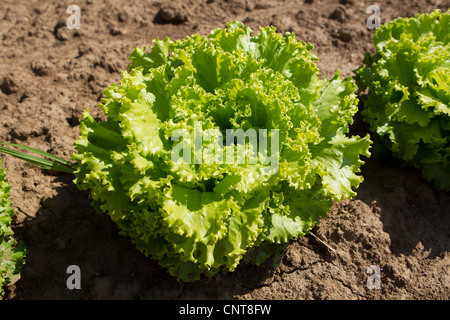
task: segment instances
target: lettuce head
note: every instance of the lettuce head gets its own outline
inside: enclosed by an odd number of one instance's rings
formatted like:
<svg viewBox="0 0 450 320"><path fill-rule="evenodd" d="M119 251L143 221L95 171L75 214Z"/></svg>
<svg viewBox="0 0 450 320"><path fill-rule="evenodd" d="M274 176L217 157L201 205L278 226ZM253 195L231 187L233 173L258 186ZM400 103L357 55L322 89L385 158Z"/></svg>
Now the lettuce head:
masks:
<svg viewBox="0 0 450 320"><path fill-rule="evenodd" d="M137 48L131 53L129 70L123 72L120 84L113 84L106 89L100 107L107 120L97 122L86 109L80 125L80 136L75 144L77 151L71 158L78 162L75 182L82 190L89 190L93 205L99 212L107 213L117 224L122 235L129 237L140 251L156 260L179 280L187 281L213 275L222 270L234 270L244 257L258 264L272 252L271 246L278 246L304 235L327 214L332 202L355 196L355 190L363 179L359 174L363 156L369 156L370 137L347 136L357 109L356 86L351 78L341 79L338 72L329 80L320 78L312 45L297 41L293 33L279 34L274 27L260 28L258 34L240 22L235 22L214 30L207 36L193 35L181 40L155 39L150 47Z"/></svg>
<svg viewBox="0 0 450 320"><path fill-rule="evenodd" d="M26 256L27 252L24 244L17 241L14 236L14 233L11 227L11 222L15 214L10 202L9 195L11 187L6 178L6 170L1 168L0 169L0 301L5 294L4 290L5 286L9 285L15 282L20 275L20 272ZM1 165L1 158L0 160L0 167Z"/></svg>
<svg viewBox="0 0 450 320"><path fill-rule="evenodd" d="M398 18L380 27L373 36L375 51L374 56L367 53L362 65L355 71L355 79L361 91L368 90L362 113L371 130L375 132L396 157L400 158L422 170L424 176L442 189L450 190L450 20L450 12L444 13L436 10L431 13L418 15L410 18Z"/></svg>

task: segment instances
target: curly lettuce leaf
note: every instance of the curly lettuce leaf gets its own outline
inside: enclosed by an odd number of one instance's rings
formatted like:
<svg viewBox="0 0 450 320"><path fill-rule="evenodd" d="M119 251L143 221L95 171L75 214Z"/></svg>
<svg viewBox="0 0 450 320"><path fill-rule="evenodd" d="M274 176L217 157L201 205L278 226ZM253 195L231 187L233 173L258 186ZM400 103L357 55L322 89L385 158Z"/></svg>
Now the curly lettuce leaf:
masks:
<svg viewBox="0 0 450 320"><path fill-rule="evenodd" d="M369 156L370 139L347 136L348 128L357 109L355 86L350 78L342 79L338 73L330 80L320 79L311 45L296 40L294 34L281 35L272 27L261 28L257 34L240 22L233 22L223 29L215 29L207 36L193 35L181 40L155 39L151 47L137 48L131 53L129 70L122 73L122 81L107 88L100 108L107 117L106 121L96 122L86 110L80 125L80 137L76 143L77 152L72 158L78 162L75 182L82 190L89 190L94 206L100 212L106 212L117 223L121 234L130 238L139 250L155 259L180 281L190 281L226 270L233 271L243 259L252 255L254 263L260 263L284 244L305 234L326 215L333 201L352 197L362 178L358 173L364 156Z"/></svg>
<svg viewBox="0 0 450 320"><path fill-rule="evenodd" d="M0 301L3 296L5 286L14 283L19 275L27 253L24 243L18 243L14 236L14 233L11 227L11 222L14 216L14 211L11 206L11 203L9 199L9 192L11 187L6 179L6 174L5 169L0 169Z"/></svg>
<svg viewBox="0 0 450 320"><path fill-rule="evenodd" d="M410 18L399 18L387 23L376 31L373 40L376 51L372 57L367 53L362 65L355 72L355 78L361 92L368 89L368 96L364 102L365 108L362 113L371 130L377 133L396 157L400 158L422 170L424 176L442 189L450 190L449 134L450 118L450 22L450 12L444 13L436 10L428 14L423 14Z"/></svg>

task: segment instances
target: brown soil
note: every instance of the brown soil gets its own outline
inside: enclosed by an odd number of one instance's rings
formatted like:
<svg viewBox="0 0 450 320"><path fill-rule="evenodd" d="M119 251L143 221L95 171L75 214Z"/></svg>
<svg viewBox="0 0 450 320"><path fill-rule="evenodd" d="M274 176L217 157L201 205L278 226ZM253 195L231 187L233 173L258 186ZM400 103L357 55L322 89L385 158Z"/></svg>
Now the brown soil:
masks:
<svg viewBox="0 0 450 320"><path fill-rule="evenodd" d="M209 280L184 284L178 283L153 261L140 254L128 240L119 235L115 226L106 215L97 215L91 207L86 193L79 191L72 182L70 175L46 173L26 166L19 160L4 155L3 160L12 189L12 200L17 213L13 228L18 238L26 243L29 253L20 278L8 291L6 299L329 299L450 299L450 193L439 191L423 179L418 171L390 158L371 158L362 169L365 179L355 199L335 204L330 213L310 234L289 245L279 264L275 266L271 260L259 267L242 264L235 272L223 274ZM73 143L78 134L78 119L85 108L89 107L94 115L99 116L97 105L105 87L120 80L120 71L127 68L127 57L134 47L147 45L156 37L180 38L193 33L207 34L211 29L236 19L244 22L254 29L271 24L281 32L294 31L298 39L314 44L323 76L332 76L337 68L346 77L361 63L365 51L373 51L371 40L373 32L366 27L367 9L374 1L340 0L262 0L130 1L124 2L83 0L77 2L81 9L81 29L69 30L66 25L68 3L60 0L40 1L1 0L0 9L0 141L16 142L39 148L67 158L74 152ZM381 8L382 22L401 16L409 16L439 8L445 10L450 6L449 0L404 1L392 0L375 2ZM74 264L81 268L82 289L77 290L66 289L67 267ZM365 271L373 265L381 269L381 289L369 289L366 282L370 275Z"/></svg>

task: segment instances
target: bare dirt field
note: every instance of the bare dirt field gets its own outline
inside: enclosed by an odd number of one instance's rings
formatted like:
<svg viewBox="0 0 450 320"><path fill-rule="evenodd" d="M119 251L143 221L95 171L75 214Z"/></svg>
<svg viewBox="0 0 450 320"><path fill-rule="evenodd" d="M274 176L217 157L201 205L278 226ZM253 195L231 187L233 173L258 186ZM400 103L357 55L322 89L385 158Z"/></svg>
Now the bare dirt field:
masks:
<svg viewBox="0 0 450 320"><path fill-rule="evenodd" d="M304 237L290 244L277 266L270 260L260 266L241 264L234 273L225 273L211 279L188 283L179 283L154 261L145 257L125 238L119 235L115 224L105 215L98 215L91 206L86 193L78 190L69 174L54 174L37 170L9 156L1 156L12 188L11 199L17 214L13 227L18 239L26 243L28 255L19 280L7 289L6 299L323 299L450 299L450 193L440 191L422 178L419 171L389 157L371 157L362 168L363 181L355 199L336 203L330 210L329 216ZM299 40L313 43L322 77L331 77L337 68L343 76L349 76L361 64L365 51L373 52L372 37L374 31L367 28L367 6L375 4L381 8L382 23L393 19L450 7L449 0L377 1L340 0L198 0L144 1L84 0L70 1L2 0L0 4L0 141L26 144L68 159L74 151L73 143L78 138L80 114L89 107L93 116L101 117L98 105L103 91L109 84L120 81L120 72L127 68L129 55L134 47L148 46L155 37L177 39L195 33L205 34L234 20L242 21L254 30L261 26L274 25L281 32L292 31ZM69 290L66 285L68 265L78 265L81 270L81 290ZM66 25L68 6L73 4L81 7L81 28L69 30ZM369 289L367 279L372 275L366 272L372 266L380 271L380 287ZM368 129L357 119L353 130L363 132Z"/></svg>

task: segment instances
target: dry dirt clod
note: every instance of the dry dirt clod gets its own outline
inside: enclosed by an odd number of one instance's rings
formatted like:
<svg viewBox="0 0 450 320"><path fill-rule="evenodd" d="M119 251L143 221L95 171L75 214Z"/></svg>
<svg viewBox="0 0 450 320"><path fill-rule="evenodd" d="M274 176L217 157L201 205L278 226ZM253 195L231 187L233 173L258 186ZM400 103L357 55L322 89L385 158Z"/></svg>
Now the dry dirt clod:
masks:
<svg viewBox="0 0 450 320"><path fill-rule="evenodd" d="M331 36L340 40L347 43L351 41L352 41L353 37L354 37L354 33L352 29L346 26L342 26L341 28L332 30L331 32Z"/></svg>
<svg viewBox="0 0 450 320"><path fill-rule="evenodd" d="M35 60L37 61L33 61L30 63L30 67L33 73L38 76L47 76L52 73L52 65L49 61L45 60Z"/></svg>
<svg viewBox="0 0 450 320"><path fill-rule="evenodd" d="M93 52L93 48L89 45L83 43L78 46L78 58L81 57L85 55Z"/></svg>
<svg viewBox="0 0 450 320"><path fill-rule="evenodd" d="M254 5L255 7L255 9L267 9L272 8L276 6L276 4L272 1L264 0L266 1L256 1Z"/></svg>
<svg viewBox="0 0 450 320"><path fill-rule="evenodd" d="M353 39L353 35L352 31L346 28L341 28L339 31L339 39L345 42L349 42Z"/></svg>
<svg viewBox="0 0 450 320"><path fill-rule="evenodd" d="M348 16L344 7L342 6L338 6L331 14L329 18L335 20L336 20L342 23L345 22L348 18Z"/></svg>
<svg viewBox="0 0 450 320"><path fill-rule="evenodd" d="M169 23L174 24L181 24L189 20L188 19L187 8L183 5L181 1L179 2L175 1L163 4L154 19L154 23L161 24Z"/></svg>
<svg viewBox="0 0 450 320"><path fill-rule="evenodd" d="M67 31L67 25L65 20L61 19L56 23L56 24L54 27L53 33L56 39L61 41L65 41L69 39L70 37L68 32Z"/></svg>
<svg viewBox="0 0 450 320"><path fill-rule="evenodd" d="M127 12L123 11L124 12L119 12L117 17L119 22L127 22L129 20L129 16Z"/></svg>
<svg viewBox="0 0 450 320"><path fill-rule="evenodd" d="M13 80L11 75L10 75L3 77L3 78L0 83L0 89L4 94L9 95L18 91L18 87L14 80Z"/></svg>
<svg viewBox="0 0 450 320"><path fill-rule="evenodd" d="M290 19L290 18L278 15L274 15L270 24L271 25L277 28L277 32L283 33L288 32L292 32L295 30L296 24L295 22Z"/></svg>
<svg viewBox="0 0 450 320"><path fill-rule="evenodd" d="M252 12L251 11L255 10L255 2L251 0L246 0L245 3L245 7L246 11Z"/></svg>
<svg viewBox="0 0 450 320"><path fill-rule="evenodd" d="M122 30L113 26L111 26L109 27L110 31L109 30L110 35L114 36L118 36L123 34Z"/></svg>

